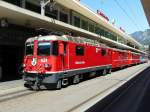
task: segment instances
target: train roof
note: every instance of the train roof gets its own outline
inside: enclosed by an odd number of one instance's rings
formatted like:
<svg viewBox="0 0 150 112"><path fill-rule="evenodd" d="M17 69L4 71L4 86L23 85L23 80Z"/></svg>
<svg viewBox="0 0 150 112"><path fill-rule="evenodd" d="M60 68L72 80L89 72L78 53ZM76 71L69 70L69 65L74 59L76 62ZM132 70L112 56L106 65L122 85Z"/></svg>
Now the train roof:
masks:
<svg viewBox="0 0 150 112"><path fill-rule="evenodd" d="M26 43L30 42L28 43L35 41L33 40L44 41L57 40L68 41L68 39L64 37L55 35L50 35L44 36L38 35L40 36L32 37L27 39L26 42Z"/></svg>
<svg viewBox="0 0 150 112"><path fill-rule="evenodd" d="M53 40L54 41L59 40L64 41L68 41L82 44L86 44L99 47L105 48L109 48L109 47L104 44L101 43L96 40L90 39L88 39L84 37L75 37L68 35L61 35L63 36L57 35L51 35L43 36L39 35L39 36L28 38L26 41L26 43L31 43L35 40L42 41L48 41ZM115 48L111 48L109 49L113 49L115 51L124 52L128 52L128 50L124 50ZM139 54L141 53L131 52L133 54Z"/></svg>
<svg viewBox="0 0 150 112"><path fill-rule="evenodd" d="M26 43L30 43L34 41L34 40L43 41L56 40L69 41L82 44L86 44L90 45L95 46L108 47L106 45L101 43L96 40L84 38L85 37L75 37L68 35L61 35L63 36L57 35L51 35L43 36L39 35L39 36L28 38L26 41Z"/></svg>

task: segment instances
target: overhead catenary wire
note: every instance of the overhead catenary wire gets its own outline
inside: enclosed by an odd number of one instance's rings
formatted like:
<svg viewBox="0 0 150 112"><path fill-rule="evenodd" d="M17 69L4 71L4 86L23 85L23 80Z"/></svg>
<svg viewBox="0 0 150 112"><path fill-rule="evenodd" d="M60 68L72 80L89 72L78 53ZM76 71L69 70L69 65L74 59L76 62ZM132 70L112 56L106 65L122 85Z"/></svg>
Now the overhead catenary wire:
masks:
<svg viewBox="0 0 150 112"><path fill-rule="evenodd" d="M114 0L116 4L123 12L128 18L130 20L131 24L133 24L137 30L141 30L142 26L141 29L136 23L134 19L131 18L133 17L129 15L127 11L123 8L117 0ZM101 1L102 0L100 0L100 1ZM104 1L103 0L103 2L104 2Z"/></svg>
<svg viewBox="0 0 150 112"><path fill-rule="evenodd" d="M125 0L123 1L127 4L126 5L130 11L133 18L137 17L137 16L134 11L130 5L127 0ZM139 22L138 25L141 29L142 27L142 26Z"/></svg>
<svg viewBox="0 0 150 112"><path fill-rule="evenodd" d="M138 26L134 20L133 20L131 16L130 18L130 16L126 11L120 4L117 0L114 0L115 2L118 6L124 13L129 19L131 22L131 24L132 22L134 26L139 30L140 30L139 26Z"/></svg>
<svg viewBox="0 0 150 112"><path fill-rule="evenodd" d="M121 6L117 0L114 0L116 3L127 16L131 22L133 22L134 25L135 25L135 27L140 31L140 28L142 28L141 25L139 25L139 24L137 25L133 19L129 16L129 14L126 12L126 10ZM125 3L128 5L128 7L131 13L133 15L134 18L137 16L135 14L131 7L130 7L129 3L127 2L127 0L124 0ZM138 25L139 25L139 26ZM140 26L140 27L139 27ZM141 40L142 40L142 39Z"/></svg>

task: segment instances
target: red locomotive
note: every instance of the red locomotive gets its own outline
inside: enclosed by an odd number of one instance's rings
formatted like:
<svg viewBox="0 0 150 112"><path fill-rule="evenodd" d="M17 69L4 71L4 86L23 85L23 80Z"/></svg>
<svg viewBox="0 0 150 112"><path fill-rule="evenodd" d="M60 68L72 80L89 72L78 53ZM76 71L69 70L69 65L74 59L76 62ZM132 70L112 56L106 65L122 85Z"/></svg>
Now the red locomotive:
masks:
<svg viewBox="0 0 150 112"><path fill-rule="evenodd" d="M79 83L81 79L85 77L86 76L91 76L95 74L100 71L102 71L102 74L111 73L111 69L127 66L134 64L139 64L140 62L140 54L138 53L134 53L129 51L110 48L99 43L98 41L81 37L74 37L66 35L59 36L57 35L50 35L46 36L39 36L27 39L26 44L25 54L23 68L24 66L24 73L23 77L26 82L25 85L26 87L35 89L44 88L54 87L58 89L59 89L63 86L68 85L70 82L74 84Z"/></svg>

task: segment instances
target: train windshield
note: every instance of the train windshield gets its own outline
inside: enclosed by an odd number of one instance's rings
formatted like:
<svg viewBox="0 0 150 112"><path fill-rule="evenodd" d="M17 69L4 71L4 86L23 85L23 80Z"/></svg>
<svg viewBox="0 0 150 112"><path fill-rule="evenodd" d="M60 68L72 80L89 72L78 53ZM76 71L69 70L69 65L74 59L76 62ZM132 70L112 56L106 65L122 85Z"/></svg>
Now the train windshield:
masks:
<svg viewBox="0 0 150 112"><path fill-rule="evenodd" d="M26 47L25 52L26 55L33 55L34 44L32 43L26 43Z"/></svg>
<svg viewBox="0 0 150 112"><path fill-rule="evenodd" d="M51 43L49 42L39 42L38 44L37 55L46 55L46 56L50 55L51 45Z"/></svg>

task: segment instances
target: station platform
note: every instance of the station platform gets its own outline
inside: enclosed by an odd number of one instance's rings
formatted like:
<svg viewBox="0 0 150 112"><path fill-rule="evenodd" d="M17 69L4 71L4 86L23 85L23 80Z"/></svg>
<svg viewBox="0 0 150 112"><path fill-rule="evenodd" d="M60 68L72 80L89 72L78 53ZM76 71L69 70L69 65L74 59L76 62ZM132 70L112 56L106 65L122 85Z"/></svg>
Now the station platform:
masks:
<svg viewBox="0 0 150 112"><path fill-rule="evenodd" d="M18 93L18 92L27 90L28 89L23 86L24 85L24 81L22 80L12 80L14 81L0 82L0 101L4 99L6 99L7 99L10 94ZM3 96L7 96L4 98L3 97Z"/></svg>
<svg viewBox="0 0 150 112"><path fill-rule="evenodd" d="M23 85L24 81L22 80L12 80L14 81L1 82L0 83L0 91L1 91L5 90L19 87Z"/></svg>
<svg viewBox="0 0 150 112"><path fill-rule="evenodd" d="M130 80L136 76L150 66L150 63L145 63L143 64L142 64L126 68L116 71L111 74L104 76L97 77L86 81L84 81L76 85L71 85L67 87L60 90L48 90L37 92L33 92L33 94L25 95L21 97L17 97L13 98L12 99L0 102L0 111L11 112L15 112L21 110L25 112L31 111L34 112L38 112L38 108L40 104L44 106L40 106L40 108L39 112L42 110L42 111L63 112L80 112L85 111L90 107L97 103L99 101L103 99L110 94ZM0 98L6 94L11 94L11 92L16 93L16 97L19 92L20 91L26 91L31 93L31 90L29 90L23 87L23 83L25 83L21 80L16 80L18 81L15 81L0 83ZM18 103L16 105L16 102L20 102ZM14 108L9 108L12 107Z"/></svg>

